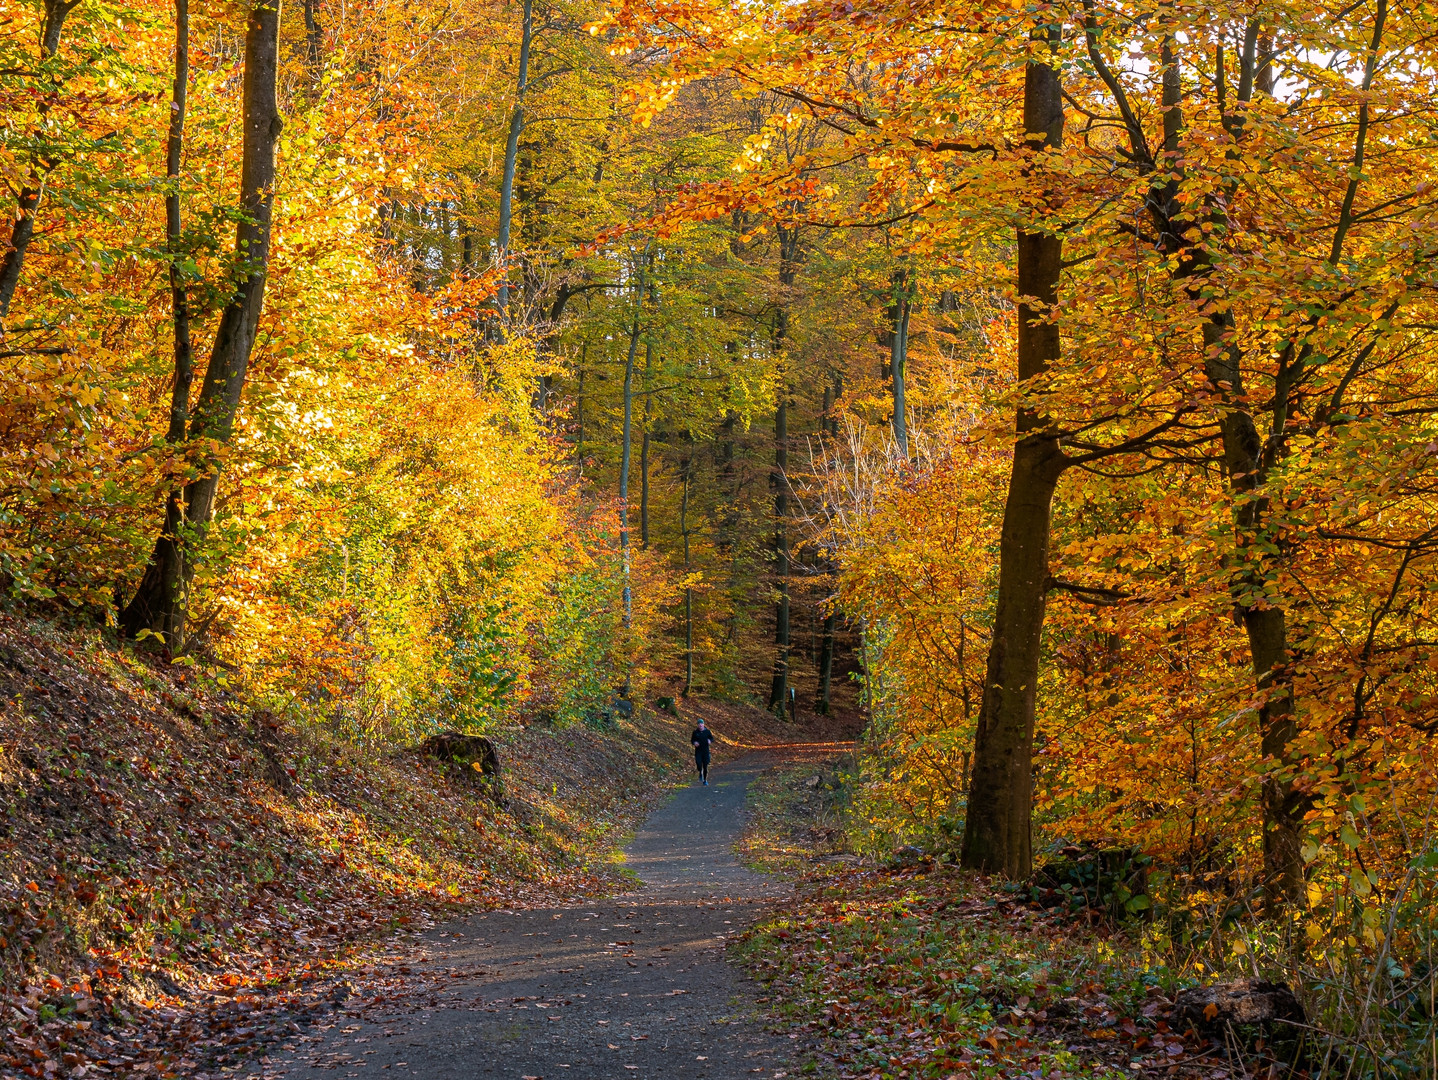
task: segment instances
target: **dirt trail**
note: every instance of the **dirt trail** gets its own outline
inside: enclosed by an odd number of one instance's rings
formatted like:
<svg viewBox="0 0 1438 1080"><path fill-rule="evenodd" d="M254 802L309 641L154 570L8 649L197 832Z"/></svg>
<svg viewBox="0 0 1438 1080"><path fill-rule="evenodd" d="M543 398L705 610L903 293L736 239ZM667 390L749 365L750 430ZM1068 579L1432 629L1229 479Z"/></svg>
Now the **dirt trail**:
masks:
<svg viewBox="0 0 1438 1080"><path fill-rule="evenodd" d="M482 1077L510 1080L611 1080L696 1077L718 1080L786 1075L789 1040L770 1034L755 1016L756 985L724 959L728 942L791 890L787 883L743 868L734 857L748 784L779 757L816 751L821 743L756 752L712 770L710 787L687 786L647 820L625 853L642 883L635 891L610 899L551 909L487 913L423 935L414 962L450 972L447 990L387 1013L373 1012L332 1029L324 1041L268 1063L267 1076L378 1078L383 1072L435 1080Z"/></svg>

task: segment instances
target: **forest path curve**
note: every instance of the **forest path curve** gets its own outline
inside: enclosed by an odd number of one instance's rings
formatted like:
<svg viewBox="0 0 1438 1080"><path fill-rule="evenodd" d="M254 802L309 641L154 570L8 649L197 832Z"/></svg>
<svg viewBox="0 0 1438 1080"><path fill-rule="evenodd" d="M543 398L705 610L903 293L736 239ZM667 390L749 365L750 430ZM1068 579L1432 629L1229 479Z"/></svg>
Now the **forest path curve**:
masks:
<svg viewBox="0 0 1438 1080"><path fill-rule="evenodd" d="M414 962L449 970L448 991L336 1025L321 1042L269 1061L265 1074L301 1078L491 1078L497 1080L634 1080L665 1077L734 1080L786 1075L790 1040L768 1032L755 1014L757 986L725 959L728 943L792 890L789 884L740 866L733 849L743 827L746 792L751 781L780 759L835 748L831 742L769 747L712 769L710 786L683 787L648 819L626 850L626 863L642 880L634 892L555 908L479 914L421 935Z"/></svg>

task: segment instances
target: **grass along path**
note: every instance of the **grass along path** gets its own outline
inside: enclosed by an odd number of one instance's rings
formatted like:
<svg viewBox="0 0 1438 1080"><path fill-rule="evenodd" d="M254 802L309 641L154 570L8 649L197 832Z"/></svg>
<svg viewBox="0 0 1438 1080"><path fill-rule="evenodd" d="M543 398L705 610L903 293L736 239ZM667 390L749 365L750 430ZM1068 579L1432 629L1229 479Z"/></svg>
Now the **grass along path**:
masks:
<svg viewBox="0 0 1438 1080"><path fill-rule="evenodd" d="M787 874L795 883L794 899L748 934L736 950L766 987L765 1003L801 1050L800 1072L870 1080L966 1076L1015 1077L1161 1076L1213 1080L1266 1073L1284 1064L1261 1052L1229 1058L1174 1018L1174 996L1184 983L1145 946L1144 924L1113 925L1040 909L1022 893L928 859L890 867L859 860L845 849L842 790L832 787L845 762L836 755L788 763L754 785L754 808L743 844L748 862Z"/></svg>

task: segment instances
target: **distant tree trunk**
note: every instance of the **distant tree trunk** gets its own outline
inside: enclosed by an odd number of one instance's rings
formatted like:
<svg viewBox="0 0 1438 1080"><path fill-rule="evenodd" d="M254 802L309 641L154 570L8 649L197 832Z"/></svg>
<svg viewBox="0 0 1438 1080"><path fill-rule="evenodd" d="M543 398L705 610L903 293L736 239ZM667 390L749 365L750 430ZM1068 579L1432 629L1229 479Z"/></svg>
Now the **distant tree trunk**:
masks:
<svg viewBox="0 0 1438 1080"><path fill-rule="evenodd" d="M893 416L892 425L896 444L905 461L910 457L906 409L906 365L910 318L912 307L912 287L907 265L902 261L891 273L892 304L890 308L890 347L889 370L892 388Z"/></svg>
<svg viewBox="0 0 1438 1080"><path fill-rule="evenodd" d="M8 315L21 275L25 258L34 235L35 218L43 191L46 176L54 164L35 157L31 160L26 179L19 193L17 210L10 239L0 266L0 331ZM82 0L46 0L40 55L42 65L55 56L59 48L65 19ZM37 109L42 117L51 110L51 102L43 96Z"/></svg>
<svg viewBox="0 0 1438 1080"><path fill-rule="evenodd" d="M222 313L201 391L189 420L188 439L223 448L230 440L262 309L269 252L275 176L275 148L282 126L276 99L280 11L277 3L252 7L246 31L243 101L244 126L241 177L241 205L246 215L236 228L236 251L247 273ZM222 458L212 451L203 463L200 476L185 486L181 520L171 529L170 509L178 500L167 503L166 527L158 538L142 581L119 619L123 632L132 637L147 629L162 635L171 651L183 647L187 588L195 567L192 553L202 542L213 515Z"/></svg>
<svg viewBox="0 0 1438 1080"><path fill-rule="evenodd" d="M647 550L649 546L649 465L651 402L651 377L653 351L651 342L646 342L645 351L645 392L642 426L641 451L641 504L640 508L641 540L641 548Z"/></svg>
<svg viewBox="0 0 1438 1080"><path fill-rule="evenodd" d="M524 0L521 41L515 101L511 115L504 159L500 197L497 245L497 256L502 266L509 259L513 194L520 136L524 126L524 106L528 83L528 72L533 30L533 0ZM506 279L502 279L497 294L497 304L501 320L506 319L509 289Z"/></svg>
<svg viewBox="0 0 1438 1080"><path fill-rule="evenodd" d="M640 467L641 471L640 528L641 536L641 549L647 550L649 545L649 458L650 436L647 426L646 416L641 439Z"/></svg>
<svg viewBox="0 0 1438 1080"><path fill-rule="evenodd" d="M578 475L582 477L584 461L584 449L585 425L584 406L585 402L584 391L585 372L587 357L587 341L582 344L577 374L576 405L576 467Z"/></svg>
<svg viewBox="0 0 1438 1080"><path fill-rule="evenodd" d="M823 633L818 664L820 687L815 709L822 715L828 715L831 708L831 687L834 652L834 637L836 614L830 609L826 613L823 623Z"/></svg>
<svg viewBox="0 0 1438 1080"><path fill-rule="evenodd" d="M740 518L739 507L739 485L735 460L735 429L737 417L733 410L727 410L719 426L717 451L714 462L716 483L721 497L715 534L715 548L726 561L725 595L729 602L725 612L723 642L726 647L738 640L740 623L738 595L740 587L738 534ZM732 342L726 344L726 351L732 352Z"/></svg>
<svg viewBox="0 0 1438 1080"><path fill-rule="evenodd" d="M170 188L166 196L166 230L172 302L174 381L167 441L173 446L185 441L189 415L189 402L193 373L193 361L187 285L183 268L180 176L187 105L189 33L188 0L175 0L176 35L171 114L167 145L167 178ZM178 490L171 494L169 501L178 513L180 494Z"/></svg>
<svg viewBox="0 0 1438 1080"><path fill-rule="evenodd" d="M790 637L790 602L789 589L790 561L787 535L788 493L787 466L787 442L788 387L786 379L780 386L780 395L775 417L774 532L776 591L776 629L775 634L776 654L771 691L770 708L782 710L786 707L788 692Z"/></svg>
<svg viewBox="0 0 1438 1080"><path fill-rule="evenodd" d="M1032 752L1045 599L1052 498L1066 461L1047 419L1024 407L1017 415L1015 447L1001 536L999 577L994 626L975 741L973 772L962 852L962 865L1019 879L1031 871ZM1062 266L1062 240L1057 234L1020 231L1017 238L1018 304L1017 376L1022 383L1038 377L1060 358L1060 331L1050 320L1056 306ZM1037 151L1061 147L1064 121L1061 86L1057 70L1033 58L1025 70L1024 121L1027 142Z"/></svg>
<svg viewBox="0 0 1438 1080"><path fill-rule="evenodd" d="M790 607L789 584L790 564L787 528L789 483L787 473L789 384L786 370L780 382L775 421L775 467L770 479L774 489L774 539L777 589L775 642L776 652L769 707L783 712L787 706L789 685ZM774 351L782 365L788 334L790 293L797 276L799 235L797 227L778 228L779 242L779 284L782 293L775 319L773 335Z"/></svg>
<svg viewBox="0 0 1438 1080"><path fill-rule="evenodd" d="M632 421L633 387L635 362L642 325L641 319L645 285L645 273L648 250L647 244L645 250L637 261L634 307L630 329L623 386L622 444L619 483L620 521L620 543L623 578L623 619L626 630L632 627L631 558L629 520L629 476L632 454Z"/></svg>
<svg viewBox="0 0 1438 1080"><path fill-rule="evenodd" d="M316 17L316 0L303 0L303 14L306 33L307 61L314 76L318 77L322 68L323 29Z"/></svg>
<svg viewBox="0 0 1438 1080"><path fill-rule="evenodd" d="M832 596L827 599L818 659L819 691L815 702L816 711L821 715L829 715L831 707L831 690L834 653L834 634L836 623L836 612L832 608ZM836 421L831 414L841 393L840 376L836 371L832 379L824 385L824 409L820 419L820 438L836 433ZM823 554L823 573L832 581L836 579L838 568L831 554Z"/></svg>
<svg viewBox="0 0 1438 1080"><path fill-rule="evenodd" d="M728 409L719 427L719 450L716 461L718 485L725 501L715 545L722 553L731 554L736 548L738 522L736 470L735 463L735 438L736 414Z"/></svg>
<svg viewBox="0 0 1438 1080"><path fill-rule="evenodd" d="M691 562L690 531L688 521L689 501L693 462L692 435L689 440L691 444L683 464L682 492L680 520L683 549L683 562L686 578L684 602L685 618L685 677L682 695L688 697L693 687L694 661L693 630L693 590L688 580Z"/></svg>

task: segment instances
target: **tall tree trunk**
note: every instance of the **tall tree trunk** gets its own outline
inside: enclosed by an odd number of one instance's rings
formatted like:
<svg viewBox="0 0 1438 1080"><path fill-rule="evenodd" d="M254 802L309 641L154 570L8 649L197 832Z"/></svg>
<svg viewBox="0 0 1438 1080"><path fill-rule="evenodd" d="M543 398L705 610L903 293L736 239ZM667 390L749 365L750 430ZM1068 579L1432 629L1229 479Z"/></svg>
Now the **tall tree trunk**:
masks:
<svg viewBox="0 0 1438 1080"><path fill-rule="evenodd" d="M815 704L816 711L821 715L829 715L831 708L831 689L835 639L836 613L832 607L836 586L831 588L831 596L824 601L826 609L818 658L819 689ZM824 408L820 418L820 440L835 433L835 421L831 414L841 393L840 376L836 371L824 387ZM838 567L829 548L828 553L821 551L824 575L834 584L837 580Z"/></svg>
<svg viewBox="0 0 1438 1080"><path fill-rule="evenodd" d="M816 702L816 710L821 715L828 715L831 708L831 688L834 651L834 634L836 622L836 615L832 610L828 610L823 621L823 632L818 664L819 678L819 692Z"/></svg>
<svg viewBox="0 0 1438 1080"><path fill-rule="evenodd" d="M685 621L685 679L682 693L686 698L693 688L694 663L693 626L693 589L688 580L691 563L690 531L688 521L688 514L693 462L692 433L688 440L689 446L683 465L683 481L680 520L683 549L683 564L686 578L684 599Z"/></svg>
<svg viewBox="0 0 1438 1080"><path fill-rule="evenodd" d="M316 0L303 0L303 16L306 34L307 61L313 75L317 77L321 73L323 57L323 28L317 19L316 10L317 4Z"/></svg>
<svg viewBox="0 0 1438 1080"><path fill-rule="evenodd" d="M513 194L520 136L524 126L524 106L528 83L528 72L533 30L533 12L534 0L524 0L520 52L515 101L510 120L501 182L497 244L497 256L502 266L507 262L510 250ZM501 320L506 319L509 294L507 280L502 278L497 295L497 304Z"/></svg>
<svg viewBox="0 0 1438 1080"><path fill-rule="evenodd" d="M189 417L189 403L193 374L193 358L189 316L188 293L183 266L180 177L187 106L189 34L188 0L176 0L175 55L171 115L167 144L167 180L170 186L166 196L166 229L172 304L174 381L167 441L173 446L185 441ZM175 491L169 500L178 507L180 493Z"/></svg>
<svg viewBox="0 0 1438 1080"><path fill-rule="evenodd" d="M647 550L649 545L649 466L651 403L651 376L653 351L651 342L646 342L645 351L645 391L642 426L640 464L641 474L640 524L641 540L641 548Z"/></svg>
<svg viewBox="0 0 1438 1080"><path fill-rule="evenodd" d="M1032 763L1036 694L1045 603L1052 498L1066 461L1046 418L1021 407L1016 420L1016 441L1001 536L998 594L983 697L977 724L972 782L968 800L962 856L963 866L1019 878L1031 870ZM1050 320L1056 307L1062 264L1062 239L1055 234L1020 230L1017 237L1018 303L1017 375L1022 383L1035 379L1060 358L1060 331ZM1027 142L1038 152L1061 146L1064 120L1058 71L1037 59L1030 59L1025 70L1024 121Z"/></svg>
<svg viewBox="0 0 1438 1080"><path fill-rule="evenodd" d="M775 570L777 595L775 640L776 652L769 705L771 710L787 708L789 673L790 632L790 597L789 592L790 560L787 533L788 498L787 461L788 437L787 431L788 387L786 379L781 381L775 420L774 521Z"/></svg>
<svg viewBox="0 0 1438 1080"><path fill-rule="evenodd" d="M649 545L649 459L650 435L646 416L642 424L640 460L641 480L640 519L640 543L641 549L647 550Z"/></svg>
<svg viewBox="0 0 1438 1080"><path fill-rule="evenodd" d="M735 433L737 417L733 410L727 410L718 431L718 452L715 459L715 477L721 499L715 536L715 549L726 560L725 593L728 603L724 619L723 643L725 647L738 641L740 622L739 610L740 600L739 550L738 537L740 519L739 504L739 485L735 460ZM731 343L726 343L726 351L732 352Z"/></svg>
<svg viewBox="0 0 1438 1080"><path fill-rule="evenodd" d="M1281 608L1246 612L1244 622L1260 687L1274 691L1260 710L1261 753L1281 765L1290 765L1292 743L1298 733L1289 686L1273 687L1275 674L1288 673L1287 621ZM1296 790L1290 776L1268 775L1263 784L1264 843L1265 869L1273 893L1292 903L1304 898L1305 872L1302 856L1302 823L1309 799ZM1262 32L1257 41L1256 89L1266 96L1273 96L1274 43L1270 33ZM1365 91L1370 85L1383 28L1380 20L1375 29L1374 46L1365 64ZM1361 135L1355 150L1356 168L1349 188L1355 191L1364 150ZM1365 129L1369 107L1366 102L1360 107ZM1341 249L1342 235L1335 246ZM1351 194L1345 200L1351 207Z"/></svg>
<svg viewBox="0 0 1438 1080"><path fill-rule="evenodd" d="M774 353L782 366L775 420L775 467L770 479L774 490L774 536L776 588L775 635L776 652L769 705L770 709L786 710L789 695L790 605L789 585L790 561L787 527L789 482L787 474L789 385L783 351L787 343L790 295L798 270L798 230L796 226L778 228L780 261L778 273L781 295L773 332Z"/></svg>
<svg viewBox="0 0 1438 1080"><path fill-rule="evenodd" d="M648 257L648 246L637 261L635 296L624 375L621 461L619 481L620 541L623 578L623 619L626 630L632 627L632 593L630 576L631 564L629 517L629 477L632 454L632 417L634 369L642 325L641 319L645 285L645 264Z"/></svg>
<svg viewBox="0 0 1438 1080"><path fill-rule="evenodd" d="M585 400L584 389L587 355L587 340L581 347L581 353L578 364L576 398L576 474L582 479L584 464L584 452L585 422L584 410Z"/></svg>
<svg viewBox="0 0 1438 1080"><path fill-rule="evenodd" d="M906 409L906 365L910 318L912 307L911 285L908 266L903 261L891 273L892 303L890 310L890 348L889 371L892 389L893 416L892 427L896 444L903 458L908 461L910 454Z"/></svg>
<svg viewBox="0 0 1438 1080"><path fill-rule="evenodd" d="M262 309L269 253L275 174L275 149L282 126L276 99L280 10L278 1L253 7L247 22L243 95L243 139L240 202L245 215L236 228L236 251L247 273L223 311L203 383L188 428L188 439L218 448L229 444ZM167 502L166 527L156 542L142 582L119 619L123 632L132 637L147 629L162 635L171 651L183 647L186 611L185 596L194 568L193 552L201 545L213 515L222 460L213 449L202 465L201 475L185 487L181 519L171 528L169 508L179 500Z"/></svg>
<svg viewBox="0 0 1438 1080"><path fill-rule="evenodd" d="M0 334L7 318L21 275L25 258L34 235L35 220L44 187L45 176L54 165L35 156L30 163L26 181L19 191L17 213L13 222L11 236L3 258L0 262ZM81 0L46 0L40 52L41 67L58 52L65 20ZM43 96L38 110L42 118L50 111L51 102Z"/></svg>
<svg viewBox="0 0 1438 1080"><path fill-rule="evenodd" d="M1252 603L1271 576L1274 557L1259 554L1234 576L1235 608L1245 629L1256 687L1265 696L1258 714L1261 752L1275 766L1263 779L1261 794L1266 888L1273 903L1302 902L1305 880L1301 851L1302 821L1309 800L1291 781L1292 745L1298 733L1292 692L1286 611L1276 603ZM1282 548L1271 527L1269 500L1263 493L1273 456L1282 452L1289 383L1279 374L1272 403L1273 423L1267 450L1244 390L1244 358L1232 309L1213 310L1203 325L1205 375L1226 404L1219 423L1224 466L1233 495L1237 549L1256 554ZM1188 240L1188 227L1175 179L1163 191L1164 201L1149 200L1166 249L1180 255L1179 278L1195 306L1211 306L1208 282L1215 270L1207 252ZM1272 93L1272 43L1256 20L1249 21L1240 58L1235 110L1224 107L1225 124L1236 141L1242 138L1254 90ZM1174 38L1163 41L1164 168L1180 157L1182 83ZM1335 233L1331 262L1337 263L1362 168L1369 105L1365 101L1359 108L1359 124L1351 177ZM1378 0L1372 45L1365 63L1364 92L1370 88L1387 12L1386 0ZM1218 91L1221 102L1225 91L1222 51L1218 55Z"/></svg>
<svg viewBox="0 0 1438 1080"><path fill-rule="evenodd" d="M193 378L193 360L187 288L182 267L182 236L180 174L187 103L189 26L188 0L175 0L176 24L175 61L170 124L167 147L167 178L170 188L166 196L166 225L172 305L174 381L166 441L174 448L185 442L189 420L189 402ZM181 532L185 518L185 488L177 484L166 496L164 523L150 567L161 577L156 588L162 596L181 597L184 591L186 578ZM161 635L171 650L182 646L184 608L177 604L160 609L158 621L126 628L132 635L145 628Z"/></svg>

